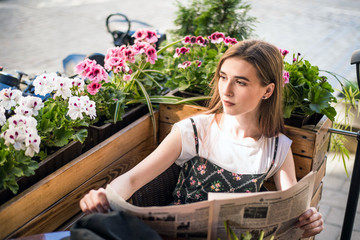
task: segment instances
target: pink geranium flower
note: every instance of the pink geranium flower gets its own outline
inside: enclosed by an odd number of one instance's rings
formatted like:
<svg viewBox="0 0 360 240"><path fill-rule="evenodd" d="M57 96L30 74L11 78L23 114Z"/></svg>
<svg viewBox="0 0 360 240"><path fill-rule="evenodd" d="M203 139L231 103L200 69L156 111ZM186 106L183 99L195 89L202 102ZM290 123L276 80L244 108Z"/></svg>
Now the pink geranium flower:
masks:
<svg viewBox="0 0 360 240"><path fill-rule="evenodd" d="M90 81L98 83L102 81L108 82L108 75L104 68L100 65L97 64L93 66L92 67L86 76Z"/></svg>
<svg viewBox="0 0 360 240"><path fill-rule="evenodd" d="M159 37L155 31L147 30L138 30L131 36L135 38L135 42L137 42L146 41L146 42L151 44L157 42Z"/></svg>
<svg viewBox="0 0 360 240"><path fill-rule="evenodd" d="M178 64L178 68L180 68L184 69L190 66L191 64L191 62L190 61L186 61L180 64Z"/></svg>
<svg viewBox="0 0 360 240"><path fill-rule="evenodd" d="M154 43L158 41L158 39L160 36L154 31L147 30L146 33L146 35L145 40L149 43Z"/></svg>
<svg viewBox="0 0 360 240"><path fill-rule="evenodd" d="M81 62L75 66L75 72L84 78L88 78L90 81L95 82L93 81L98 82L103 81L108 82L108 75L104 68L101 65L97 64L95 60L86 59Z"/></svg>
<svg viewBox="0 0 360 240"><path fill-rule="evenodd" d="M152 63L150 64L155 64L156 59L157 61L157 56L156 49L154 47L150 46L146 49L146 53L147 57L146 61Z"/></svg>
<svg viewBox="0 0 360 240"><path fill-rule="evenodd" d="M201 46L206 46L207 44L207 40L202 37L203 36L200 36L196 37L196 42L195 40L196 44L197 44Z"/></svg>
<svg viewBox="0 0 360 240"><path fill-rule="evenodd" d="M189 36L185 36L183 43L185 44L189 44L190 42L190 40L191 36L187 35Z"/></svg>
<svg viewBox="0 0 360 240"><path fill-rule="evenodd" d="M225 37L224 40L224 42L228 47L229 45L233 45L237 44L238 40L237 42L236 38Z"/></svg>
<svg viewBox="0 0 360 240"><path fill-rule="evenodd" d="M279 49L279 50L283 57L287 57L285 56L290 52L288 50L284 49Z"/></svg>
<svg viewBox="0 0 360 240"><path fill-rule="evenodd" d="M211 41L211 43L218 44L222 42L223 42L223 41L225 37L224 33L218 32L216 32L212 34L208 37Z"/></svg>
<svg viewBox="0 0 360 240"><path fill-rule="evenodd" d="M88 92L92 95L95 95L99 90L101 88L101 84L96 82L94 82L90 83L88 86L87 84L87 88Z"/></svg>
<svg viewBox="0 0 360 240"><path fill-rule="evenodd" d="M284 70L283 71L283 86L288 83L289 83L289 79L290 77L289 72L288 72Z"/></svg>
<svg viewBox="0 0 360 240"><path fill-rule="evenodd" d="M180 48L176 48L175 58L176 57L180 57L178 56L183 55L189 52L190 52L190 48L182 47Z"/></svg>

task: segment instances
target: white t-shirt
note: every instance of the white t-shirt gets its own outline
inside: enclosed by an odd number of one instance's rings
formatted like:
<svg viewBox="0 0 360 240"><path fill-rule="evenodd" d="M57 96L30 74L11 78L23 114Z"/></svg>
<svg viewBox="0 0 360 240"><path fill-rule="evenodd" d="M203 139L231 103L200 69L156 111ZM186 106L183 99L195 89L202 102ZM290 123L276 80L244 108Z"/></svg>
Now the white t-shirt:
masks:
<svg viewBox="0 0 360 240"><path fill-rule="evenodd" d="M192 117L195 123L197 129L199 142L199 156L208 160L222 168L234 173L243 174L257 174L267 172L271 165L274 154L276 137L267 138L263 136L258 141L246 142L241 142L233 138L228 134L222 131L214 119L214 114L206 115L203 114ZM175 163L181 166L187 161L196 156L196 152L193 127L190 119L185 119L173 125L180 129L182 141L182 151ZM278 147L274 165L266 178L270 177L277 172L283 163L290 148L292 141L283 134L279 133Z"/></svg>

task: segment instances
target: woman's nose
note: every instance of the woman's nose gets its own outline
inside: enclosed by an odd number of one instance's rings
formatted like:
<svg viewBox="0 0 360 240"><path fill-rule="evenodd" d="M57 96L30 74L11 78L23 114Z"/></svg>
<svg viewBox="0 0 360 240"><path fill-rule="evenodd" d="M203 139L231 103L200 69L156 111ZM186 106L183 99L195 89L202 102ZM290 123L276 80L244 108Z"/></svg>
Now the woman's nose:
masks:
<svg viewBox="0 0 360 240"><path fill-rule="evenodd" d="M233 92L232 91L232 85L231 81L228 81L224 83L223 90L223 94L226 96L232 96Z"/></svg>

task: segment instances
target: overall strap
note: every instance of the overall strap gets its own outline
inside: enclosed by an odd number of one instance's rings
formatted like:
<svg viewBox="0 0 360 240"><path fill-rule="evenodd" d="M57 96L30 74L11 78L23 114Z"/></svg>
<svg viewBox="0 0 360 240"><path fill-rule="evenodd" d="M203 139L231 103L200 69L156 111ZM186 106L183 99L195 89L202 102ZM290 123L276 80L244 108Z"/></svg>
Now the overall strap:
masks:
<svg viewBox="0 0 360 240"><path fill-rule="evenodd" d="M198 156L199 146L198 137L197 130L194 120L191 118L189 119L191 120L194 133L195 145L196 153Z"/></svg>
<svg viewBox="0 0 360 240"><path fill-rule="evenodd" d="M279 137L277 136L275 140L275 146L274 153L271 165L267 172L266 171L266 175L265 175L266 177L272 168L275 162L276 154L277 156L278 143Z"/></svg>

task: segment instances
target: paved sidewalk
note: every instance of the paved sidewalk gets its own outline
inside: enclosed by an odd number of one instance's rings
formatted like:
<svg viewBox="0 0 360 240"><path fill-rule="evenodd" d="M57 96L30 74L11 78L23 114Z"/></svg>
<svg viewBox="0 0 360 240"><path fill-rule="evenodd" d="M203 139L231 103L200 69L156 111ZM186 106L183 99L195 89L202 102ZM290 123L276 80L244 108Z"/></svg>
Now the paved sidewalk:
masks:
<svg viewBox="0 0 360 240"><path fill-rule="evenodd" d="M174 28L173 22L176 9L174 0L70 0L0 0L0 64L6 72L15 74L15 70L20 70L30 74L36 74L55 71L63 72L62 61L68 54L88 54L96 52L105 53L108 48L113 46L112 36L106 31L105 20L109 14L117 12L125 13L131 20L135 19L149 23L162 32ZM285 48L292 52L299 52L312 63L322 69L338 73L351 80L355 80L355 66L350 65L351 54L360 47L360 0L269 0L257 1L248 1L252 7L250 14L258 18L255 28L256 37L271 42L281 48ZM340 235L350 178L347 178L341 161L337 159L333 160L330 153L328 159L320 210L323 214L325 222L325 229L316 239L337 240ZM352 239L360 239L360 206L358 206ZM328 80L338 89L339 84L333 79ZM348 169L352 169L354 154L348 164Z"/></svg>

